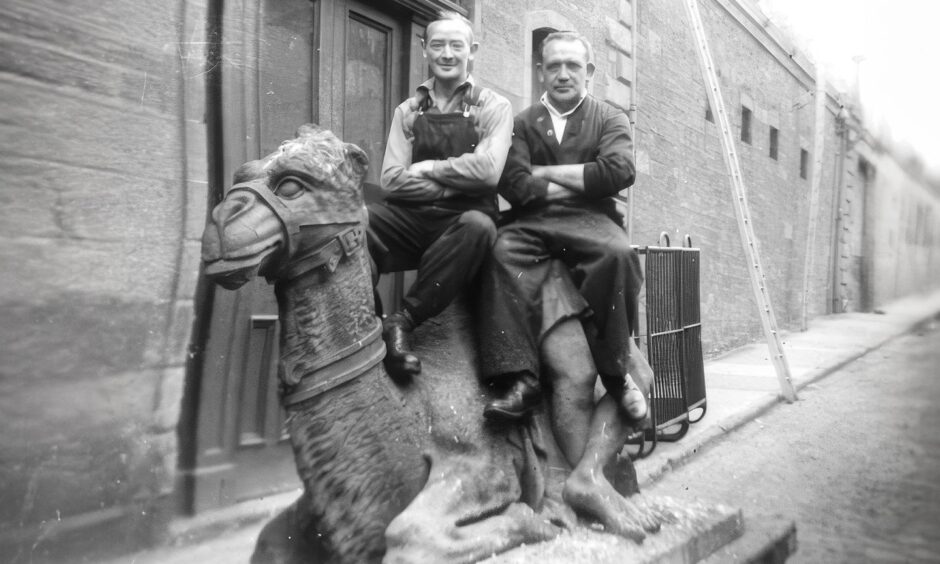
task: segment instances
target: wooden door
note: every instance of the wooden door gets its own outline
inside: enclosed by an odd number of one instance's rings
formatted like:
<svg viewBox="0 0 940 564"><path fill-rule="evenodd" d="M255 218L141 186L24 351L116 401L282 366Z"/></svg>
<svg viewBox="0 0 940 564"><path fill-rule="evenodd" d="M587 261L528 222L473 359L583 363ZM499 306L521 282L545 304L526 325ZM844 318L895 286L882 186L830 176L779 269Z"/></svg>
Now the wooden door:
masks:
<svg viewBox="0 0 940 564"><path fill-rule="evenodd" d="M367 181L378 183L385 140L394 107L403 99L406 77L412 45L406 13L391 14L354 0L225 0L221 20L221 96L222 146L213 149L221 151L225 179L243 162L268 154L305 122L317 122L366 150L372 163ZM277 374L279 326L272 286L258 278L236 292L216 289L199 390L196 418L194 468L190 469L191 494L186 506L196 512L299 487L278 401Z"/></svg>

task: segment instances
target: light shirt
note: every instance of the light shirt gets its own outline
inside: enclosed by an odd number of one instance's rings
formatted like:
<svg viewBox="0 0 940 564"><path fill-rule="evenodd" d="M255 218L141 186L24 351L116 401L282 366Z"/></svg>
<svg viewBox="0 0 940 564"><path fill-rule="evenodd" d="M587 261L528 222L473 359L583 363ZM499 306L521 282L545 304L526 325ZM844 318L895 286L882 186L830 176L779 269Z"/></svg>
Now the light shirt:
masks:
<svg viewBox="0 0 940 564"><path fill-rule="evenodd" d="M581 98L575 106L570 110L564 113L559 112L550 102L545 92L540 98L540 102L545 106L549 113L552 122L556 140L560 144L562 141L568 118L572 113L576 111L583 102L587 95L586 92Z"/></svg>
<svg viewBox="0 0 940 564"><path fill-rule="evenodd" d="M381 183L383 189L391 200L432 201L430 196L440 191L441 186L453 189L457 195L480 195L491 194L498 183L512 139L513 118L512 107L507 99L488 88L481 88L477 106L470 107L470 116L479 134L479 141L473 152L433 162L433 169L425 176L417 176L406 172L412 163L413 127L418 111L418 97L414 96L399 104L393 115L382 166ZM457 89L450 100L436 100L433 93L434 79L430 79L417 88L427 93L433 103L428 113L461 111L464 100L463 92L474 85L473 77L468 76L466 81Z"/></svg>

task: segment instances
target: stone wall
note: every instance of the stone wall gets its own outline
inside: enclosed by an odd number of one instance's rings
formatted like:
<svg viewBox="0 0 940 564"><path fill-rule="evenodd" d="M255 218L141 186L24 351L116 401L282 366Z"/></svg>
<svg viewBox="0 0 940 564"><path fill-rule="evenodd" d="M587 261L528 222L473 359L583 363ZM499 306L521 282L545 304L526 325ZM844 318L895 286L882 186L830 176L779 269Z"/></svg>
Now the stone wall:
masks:
<svg viewBox="0 0 940 564"><path fill-rule="evenodd" d="M204 220L205 186L186 184L187 174L186 133L181 116L194 109L185 107L183 75L197 76L205 64L201 41L206 17L198 13L186 28L183 2L159 2L10 0L0 15L0 92L4 117L0 125L0 165L4 178L0 216L0 340L3 344L0 386L0 553L42 556L46 542L94 524L112 525L106 537L113 546L139 537L140 521L152 518L155 499L172 488L184 351L191 322L191 294L198 266L188 240ZM180 38L187 31L195 33L190 44Z"/></svg>
<svg viewBox="0 0 940 564"><path fill-rule="evenodd" d="M846 198L863 199L864 214L867 219L859 247L847 247L844 259L850 266L859 268L859 276L868 283L868 294L846 304L849 310L871 310L898 298L917 294L937 288L940 280L940 182L935 180L932 185L923 179L915 164L907 163L883 147L871 146L863 141L858 146L858 156L863 160L867 178L861 178L858 166L854 167L855 176L849 184L858 188L846 191ZM847 201L845 205L854 209L858 207Z"/></svg>
<svg viewBox="0 0 940 564"><path fill-rule="evenodd" d="M735 215L730 184L716 122L705 118L709 107L698 56L684 7L680 2L651 1L639 3L637 156L639 174L636 191L637 242L654 241L660 230L668 231L674 243L687 233L702 251L702 306L704 351L710 355L762 337L759 319ZM720 1L700 1L704 26L717 70L726 112L730 118L760 256L777 322L785 330L799 327L809 221L815 114L812 94L816 85L803 66L798 66L762 26L756 25L736 3ZM835 183L831 162L836 148L835 107L831 99L825 116L823 173L821 177L808 309L810 317L826 313L829 279L832 199ZM750 142L742 141L742 107L750 109ZM777 158L770 157L770 127L777 129ZM806 178L800 176L800 150L808 151Z"/></svg>

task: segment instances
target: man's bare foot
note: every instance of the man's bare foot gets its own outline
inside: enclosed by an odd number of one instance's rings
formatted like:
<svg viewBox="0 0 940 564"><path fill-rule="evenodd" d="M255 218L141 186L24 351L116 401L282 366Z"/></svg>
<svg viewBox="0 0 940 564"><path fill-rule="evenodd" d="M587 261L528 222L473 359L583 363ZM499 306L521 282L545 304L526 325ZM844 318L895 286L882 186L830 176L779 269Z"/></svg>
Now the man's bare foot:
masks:
<svg viewBox="0 0 940 564"><path fill-rule="evenodd" d="M657 532L660 527L660 522L653 513L644 510L645 504L637 505L632 501L635 496L626 499L617 492L599 470L587 473L576 471L567 478L563 492L563 498L573 509L584 517L595 519L603 525L607 531L633 540L639 543L644 540L647 532Z"/></svg>

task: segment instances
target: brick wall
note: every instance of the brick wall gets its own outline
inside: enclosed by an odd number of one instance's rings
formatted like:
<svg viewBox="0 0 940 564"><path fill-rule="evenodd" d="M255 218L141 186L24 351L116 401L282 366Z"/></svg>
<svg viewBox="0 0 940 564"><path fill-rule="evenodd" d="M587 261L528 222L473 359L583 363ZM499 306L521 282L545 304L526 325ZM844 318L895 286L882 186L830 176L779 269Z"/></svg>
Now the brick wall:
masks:
<svg viewBox="0 0 940 564"><path fill-rule="evenodd" d="M5 180L0 211L0 340L4 345L0 384L0 552L13 554L11 546L24 539L32 557L41 557L45 545L31 546L40 530L47 541L66 534L75 523L115 522L107 537L114 546L133 537L137 519L148 519L154 497L171 489L184 348L191 319L191 290L183 271L194 277L198 267L191 240L206 201L198 172L186 174L187 133L180 115L202 112L184 105L183 75L198 76L206 58L179 38L188 29L197 43L206 24L203 14L193 14L186 29L182 2L133 3L105 0L63 2L11 0L0 14L0 91L4 118L0 124L0 166ZM189 143L199 147L199 128L195 128ZM198 12L198 2L186 8Z"/></svg>
<svg viewBox="0 0 940 564"><path fill-rule="evenodd" d="M716 124L706 120L706 92L687 17L681 2L651 1L638 4L637 95L638 178L636 185L636 243L654 242L662 229L669 233L674 243L687 233L702 250L702 280L703 336L706 354L718 352L761 337L760 326L732 204L731 191ZM749 27L746 15L727 2L705 1L700 3L705 29L718 71L724 103L731 120L761 258L779 325L793 330L799 325L808 225L814 131L813 82L802 71L774 56L774 46L757 26ZM822 173L809 307L810 316L826 313L834 178L831 164L825 165ZM834 110L826 112L825 154L832 156L836 148ZM751 109L751 143L741 142L741 106ZM769 157L769 127L778 129L778 159ZM800 148L810 151L808 178L799 177Z"/></svg>

